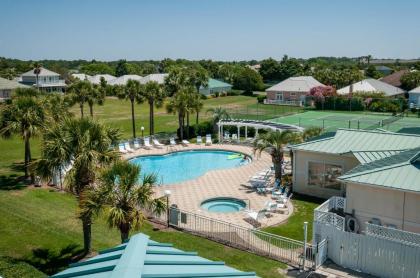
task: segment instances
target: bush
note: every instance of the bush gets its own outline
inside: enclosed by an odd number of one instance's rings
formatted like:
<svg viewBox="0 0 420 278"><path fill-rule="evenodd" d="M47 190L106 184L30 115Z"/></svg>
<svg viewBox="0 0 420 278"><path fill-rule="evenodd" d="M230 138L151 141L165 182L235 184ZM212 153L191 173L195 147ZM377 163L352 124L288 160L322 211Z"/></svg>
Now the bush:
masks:
<svg viewBox="0 0 420 278"><path fill-rule="evenodd" d="M213 126L212 122L208 121L202 121L204 122L200 122L199 124L194 126L196 136L197 135L204 136L207 134L212 134L213 132Z"/></svg>
<svg viewBox="0 0 420 278"><path fill-rule="evenodd" d="M227 96L237 96L242 94L244 92L241 90L237 90L233 89L227 92Z"/></svg>
<svg viewBox="0 0 420 278"><path fill-rule="evenodd" d="M266 98L266 95L258 95L257 98L258 103L263 103Z"/></svg>
<svg viewBox="0 0 420 278"><path fill-rule="evenodd" d="M186 139L194 138L196 136L195 131L195 130L194 126L189 126L189 137L186 135L188 134L187 130L187 126L185 126L183 132L183 138ZM178 138L181 138L180 131L179 127L177 130L177 134Z"/></svg>

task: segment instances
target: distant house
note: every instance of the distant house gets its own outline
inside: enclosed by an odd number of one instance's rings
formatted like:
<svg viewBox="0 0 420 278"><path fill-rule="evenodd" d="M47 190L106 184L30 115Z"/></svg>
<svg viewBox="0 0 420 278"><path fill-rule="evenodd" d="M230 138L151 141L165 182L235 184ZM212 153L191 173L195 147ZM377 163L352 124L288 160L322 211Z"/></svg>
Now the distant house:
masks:
<svg viewBox="0 0 420 278"><path fill-rule="evenodd" d="M145 83L152 81L159 83L157 84L164 84L165 78L169 75L166 73L158 73L154 74L150 74L142 78L140 82L143 84L147 84Z"/></svg>
<svg viewBox="0 0 420 278"><path fill-rule="evenodd" d="M116 79L116 77L112 75L108 74L99 74L92 76L89 78L88 76L88 80L93 84L100 84L101 78L105 78L103 79L108 83L112 80Z"/></svg>
<svg viewBox="0 0 420 278"><path fill-rule="evenodd" d="M386 66L380 65L382 66L375 66L375 69L379 72L384 75L388 75L392 73L393 71L393 69Z"/></svg>
<svg viewBox="0 0 420 278"><path fill-rule="evenodd" d="M83 80L88 80L92 78L93 77L87 74L81 73L72 73L71 76L76 79Z"/></svg>
<svg viewBox="0 0 420 278"><path fill-rule="evenodd" d="M259 71L261 67L261 65L259 64L255 64L257 65L247 65L245 66L257 72L259 72Z"/></svg>
<svg viewBox="0 0 420 278"><path fill-rule="evenodd" d="M397 87L391 85L382 81L374 79L365 79L340 89L336 92L341 95L346 95L350 93L384 93L388 97L396 97L404 95L405 91Z"/></svg>
<svg viewBox="0 0 420 278"><path fill-rule="evenodd" d="M420 107L420 86L410 91L409 92L409 105L413 107Z"/></svg>
<svg viewBox="0 0 420 278"><path fill-rule="evenodd" d="M109 85L126 85L129 79L130 80L135 80L140 82L141 81L143 77L139 75L124 75L119 77L118 77L109 81L107 81Z"/></svg>
<svg viewBox="0 0 420 278"><path fill-rule="evenodd" d="M209 79L207 88L202 86L199 91L202 94L206 96L213 95L216 93L228 92L232 89L232 85L222 81L210 78Z"/></svg>
<svg viewBox="0 0 420 278"><path fill-rule="evenodd" d="M300 76L298 77L291 77L267 89L266 90L267 96L266 103L271 104L296 104L300 105L303 101L305 97L313 87L322 86L326 86L311 76Z"/></svg>
<svg viewBox="0 0 420 278"><path fill-rule="evenodd" d="M379 80L386 83L396 87L400 87L401 85L401 77L406 73L410 71L408 70L399 70L401 71L397 71L391 74L381 78Z"/></svg>
<svg viewBox="0 0 420 278"><path fill-rule="evenodd" d="M64 92L66 87L65 81L61 79L59 74L49 70L41 67L38 76L38 85L37 82L37 76L34 72L34 70L31 70L22 74L20 82L25 85L37 87L42 91L47 92Z"/></svg>
<svg viewBox="0 0 420 278"><path fill-rule="evenodd" d="M28 88L28 86L22 84L16 81L12 80L5 79L0 77L0 102L2 102L6 100L6 99L10 99L14 90L18 88Z"/></svg>
<svg viewBox="0 0 420 278"><path fill-rule="evenodd" d="M215 262L199 256L196 252L188 252L177 249L171 243L161 243L151 240L147 235L139 233L133 236L126 242L115 247L101 251L98 255L85 261L71 264L68 268L52 276L53 278L88 277L111 277L127 278L136 277L149 277L151 278L166 277L239 277L255 278L258 276L253 272L244 272L228 266L221 262Z"/></svg>

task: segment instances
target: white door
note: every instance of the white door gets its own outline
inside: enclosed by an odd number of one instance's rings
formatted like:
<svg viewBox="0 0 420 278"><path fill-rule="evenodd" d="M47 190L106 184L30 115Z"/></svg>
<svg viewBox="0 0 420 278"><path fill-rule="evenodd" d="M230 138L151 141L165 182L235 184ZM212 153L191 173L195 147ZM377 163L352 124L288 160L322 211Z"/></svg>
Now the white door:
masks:
<svg viewBox="0 0 420 278"><path fill-rule="evenodd" d="M279 101L283 101L283 93L277 93L276 96L276 100Z"/></svg>

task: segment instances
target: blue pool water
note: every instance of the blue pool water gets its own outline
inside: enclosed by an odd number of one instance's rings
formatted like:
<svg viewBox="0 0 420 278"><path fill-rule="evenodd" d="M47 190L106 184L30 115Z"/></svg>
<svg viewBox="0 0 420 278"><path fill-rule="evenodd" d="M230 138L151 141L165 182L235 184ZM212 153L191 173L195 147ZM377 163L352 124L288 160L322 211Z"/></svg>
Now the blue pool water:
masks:
<svg viewBox="0 0 420 278"><path fill-rule="evenodd" d="M192 151L182 151L164 155L140 156L132 159L129 161L141 166L141 175L153 173L157 175L159 184L170 184L182 182L187 180L194 179L203 175L210 170L234 168L248 163L248 159L243 159L243 156L236 152L212 150L196 150Z"/></svg>
<svg viewBox="0 0 420 278"><path fill-rule="evenodd" d="M233 212L237 212L245 208L246 207L246 203L242 200L234 198L226 197L217 197L219 198L215 198L209 199L201 203L201 208L205 209L211 212L226 213Z"/></svg>

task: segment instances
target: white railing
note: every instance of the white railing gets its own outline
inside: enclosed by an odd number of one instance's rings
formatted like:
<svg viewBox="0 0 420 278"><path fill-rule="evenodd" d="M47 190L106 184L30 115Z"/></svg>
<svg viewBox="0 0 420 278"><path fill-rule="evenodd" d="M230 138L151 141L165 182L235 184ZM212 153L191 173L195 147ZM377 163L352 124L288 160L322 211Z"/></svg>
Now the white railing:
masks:
<svg viewBox="0 0 420 278"><path fill-rule="evenodd" d="M345 218L331 211L338 210L345 210L345 198L336 196L329 199L319 206L314 210L314 221L316 222L334 226L338 229L344 231L345 229Z"/></svg>
<svg viewBox="0 0 420 278"><path fill-rule="evenodd" d="M370 223L366 223L366 229L365 233L368 235L376 237L383 238L394 241L407 244L419 246L420 248L420 234L401 230L389 227L381 226L374 224Z"/></svg>

